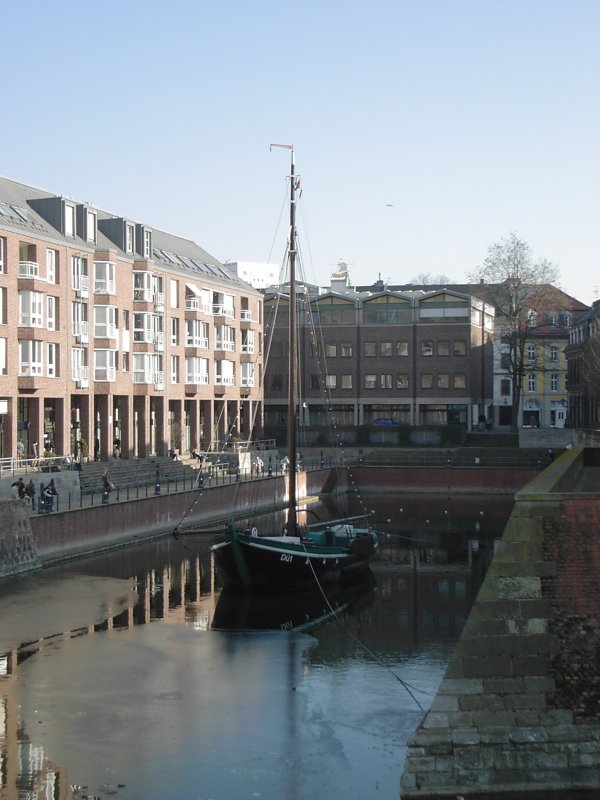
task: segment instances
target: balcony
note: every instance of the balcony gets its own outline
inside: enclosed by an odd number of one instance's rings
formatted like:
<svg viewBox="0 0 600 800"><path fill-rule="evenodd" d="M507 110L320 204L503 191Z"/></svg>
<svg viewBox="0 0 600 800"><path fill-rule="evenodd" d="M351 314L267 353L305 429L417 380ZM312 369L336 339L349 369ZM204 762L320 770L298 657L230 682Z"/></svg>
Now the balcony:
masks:
<svg viewBox="0 0 600 800"><path fill-rule="evenodd" d="M164 352L164 335L161 331L154 334L154 345L155 351L160 352Z"/></svg>
<svg viewBox="0 0 600 800"><path fill-rule="evenodd" d="M154 306L155 311L160 312L164 311L164 293L155 292L153 296L153 300Z"/></svg>
<svg viewBox="0 0 600 800"><path fill-rule="evenodd" d="M104 295L116 295L116 282L113 280L96 279L94 286L94 293Z"/></svg>
<svg viewBox="0 0 600 800"><path fill-rule="evenodd" d="M19 264L18 274L18 278L23 279L30 279L39 278L39 265L37 262L27 261L20 261Z"/></svg>
<svg viewBox="0 0 600 800"><path fill-rule="evenodd" d="M89 343L89 323L86 321L73 321L73 334L76 338L79 343Z"/></svg>
<svg viewBox="0 0 600 800"><path fill-rule="evenodd" d="M154 387L155 391L164 391L165 389L164 376L164 372L160 371L154 373L153 378Z"/></svg>
<svg viewBox="0 0 600 800"><path fill-rule="evenodd" d="M215 351L228 352L235 352L235 342L226 340L225 341L217 339L215 346Z"/></svg>
<svg viewBox="0 0 600 800"><path fill-rule="evenodd" d="M89 276L81 274L77 274L73 276L73 289L77 294L79 298L89 298Z"/></svg>
<svg viewBox="0 0 600 800"><path fill-rule="evenodd" d="M212 316L220 316L230 318L235 318L235 311L234 307L222 304L212 304Z"/></svg>
<svg viewBox="0 0 600 800"><path fill-rule="evenodd" d="M89 368L83 366L73 372L73 379L76 383L78 389L89 389Z"/></svg>

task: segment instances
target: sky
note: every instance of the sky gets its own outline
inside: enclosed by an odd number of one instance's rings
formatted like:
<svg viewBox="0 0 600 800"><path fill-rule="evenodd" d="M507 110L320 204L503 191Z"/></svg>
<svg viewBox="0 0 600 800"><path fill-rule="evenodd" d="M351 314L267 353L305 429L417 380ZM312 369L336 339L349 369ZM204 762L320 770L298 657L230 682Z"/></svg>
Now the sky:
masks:
<svg viewBox="0 0 600 800"><path fill-rule="evenodd" d="M305 278L325 286L340 260L348 264L352 284L409 282L419 274L444 275L460 283L484 261L489 247L514 232L529 244L534 255L558 264L561 289L589 304L600 295L600 0L304 0L294 3L283 0L107 0L101 3L31 1L3 5L0 175L82 201L193 240L221 261L281 261L285 247L288 152L268 148L272 142L293 143L302 187L298 223Z"/></svg>

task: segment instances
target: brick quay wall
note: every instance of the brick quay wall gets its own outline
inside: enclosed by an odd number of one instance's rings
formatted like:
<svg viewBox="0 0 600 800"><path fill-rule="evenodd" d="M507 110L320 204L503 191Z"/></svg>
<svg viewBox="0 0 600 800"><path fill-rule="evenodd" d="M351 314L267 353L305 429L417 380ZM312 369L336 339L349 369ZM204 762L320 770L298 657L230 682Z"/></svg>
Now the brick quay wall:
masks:
<svg viewBox="0 0 600 800"><path fill-rule="evenodd" d="M410 742L401 785L401 800L429 800L482 794L514 797L516 793L543 792L546 798L563 798L567 792L600 790L600 486L586 484L581 475L600 472L600 451L568 450L516 495L514 508L432 706Z"/></svg>
<svg viewBox="0 0 600 800"><path fill-rule="evenodd" d="M31 527L38 560L45 564L88 554L112 547L123 546L170 533L182 523L182 529L193 527L213 528L224 524L227 519L255 515L258 508L265 512L283 508L286 501L286 484L284 476L275 476L204 488L202 495L197 491L184 491L126 501L103 504L31 516ZM301 496L315 497L353 491L354 486L359 486L361 491L384 495L397 494L440 493L489 495L490 491L511 496L531 479L538 470L477 467L444 468L434 467L382 467L356 466L353 470L354 485L348 481L345 471L321 469L298 473L298 485Z"/></svg>

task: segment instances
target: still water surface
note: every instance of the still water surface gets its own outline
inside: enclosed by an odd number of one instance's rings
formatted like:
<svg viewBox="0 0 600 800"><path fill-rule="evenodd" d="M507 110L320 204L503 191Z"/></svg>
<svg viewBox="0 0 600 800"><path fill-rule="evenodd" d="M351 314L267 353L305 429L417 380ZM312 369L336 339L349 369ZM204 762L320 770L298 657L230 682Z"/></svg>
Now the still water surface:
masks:
<svg viewBox="0 0 600 800"><path fill-rule="evenodd" d="M420 519L412 525L399 509L377 507L377 516L385 521L381 557L373 565L372 580L358 591L338 596L304 595L294 606L287 597L243 598L220 591L212 582L208 538L168 539L71 564L0 584L2 676L0 680L0 798L114 797L135 800L299 800L398 797L406 742L429 707L482 579L500 517L485 527L483 511L462 508L465 519L455 529L445 508L428 508L430 523Z"/></svg>

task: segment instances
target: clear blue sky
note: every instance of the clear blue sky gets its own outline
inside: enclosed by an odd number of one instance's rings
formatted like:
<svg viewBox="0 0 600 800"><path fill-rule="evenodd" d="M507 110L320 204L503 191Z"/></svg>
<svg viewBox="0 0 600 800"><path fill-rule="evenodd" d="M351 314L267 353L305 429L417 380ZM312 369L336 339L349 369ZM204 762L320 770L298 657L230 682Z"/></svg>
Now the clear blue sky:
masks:
<svg viewBox="0 0 600 800"><path fill-rule="evenodd" d="M300 0L296 4L283 0L108 0L102 3L32 1L3 5L1 175L80 199L191 239L222 260L280 261L283 246L274 237L284 197L288 159L286 151L269 152L270 142L294 142L303 188L299 221L306 277L325 285L339 258L349 263L352 283L369 283L378 277L404 283L420 272L443 273L459 282L485 258L488 246L514 230L536 253L559 264L562 288L586 303L600 294L600 0Z"/></svg>

